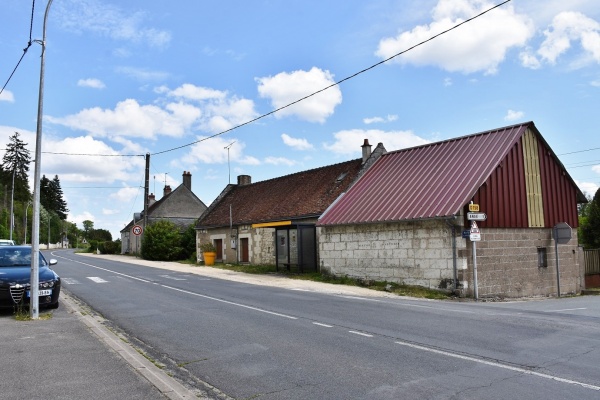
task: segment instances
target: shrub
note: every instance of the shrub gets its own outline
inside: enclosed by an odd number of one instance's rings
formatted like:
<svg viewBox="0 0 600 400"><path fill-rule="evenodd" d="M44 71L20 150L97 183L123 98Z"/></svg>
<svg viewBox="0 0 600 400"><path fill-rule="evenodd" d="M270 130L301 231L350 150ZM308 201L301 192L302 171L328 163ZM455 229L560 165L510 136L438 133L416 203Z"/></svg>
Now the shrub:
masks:
<svg viewBox="0 0 600 400"><path fill-rule="evenodd" d="M178 260L182 252L181 241L181 236L176 225L168 220L160 220L146 227L141 247L141 254L143 259L158 261L171 261Z"/></svg>

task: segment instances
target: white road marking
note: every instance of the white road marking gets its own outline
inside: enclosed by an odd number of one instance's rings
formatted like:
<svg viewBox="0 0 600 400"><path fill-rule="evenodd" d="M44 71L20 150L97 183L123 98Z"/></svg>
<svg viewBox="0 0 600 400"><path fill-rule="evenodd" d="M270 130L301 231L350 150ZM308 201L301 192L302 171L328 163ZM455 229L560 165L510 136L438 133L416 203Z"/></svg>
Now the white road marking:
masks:
<svg viewBox="0 0 600 400"><path fill-rule="evenodd" d="M332 325L328 325L323 323L313 322L314 325L316 325L329 328L333 327Z"/></svg>
<svg viewBox="0 0 600 400"><path fill-rule="evenodd" d="M353 296L349 295L339 295L339 297L350 299L362 300L369 301L380 302L381 300L370 298Z"/></svg>
<svg viewBox="0 0 600 400"><path fill-rule="evenodd" d="M182 281L187 280L186 278L174 277L175 276L165 275L160 275L160 277L163 277L169 279L178 281Z"/></svg>
<svg viewBox="0 0 600 400"><path fill-rule="evenodd" d="M290 290L298 291L311 292L311 290L302 288L293 288Z"/></svg>
<svg viewBox="0 0 600 400"><path fill-rule="evenodd" d="M61 281L67 284L71 285L75 284L79 284L80 282L72 278L61 278Z"/></svg>
<svg viewBox="0 0 600 400"><path fill-rule="evenodd" d="M248 309L273 315L295 320L297 319L296 317L274 312L259 308L242 304L229 301L209 296L196 293L190 291L168 286L166 285L161 285L162 287L173 290L199 297L200 297L232 305Z"/></svg>
<svg viewBox="0 0 600 400"><path fill-rule="evenodd" d="M97 277L86 277L96 283L107 283L109 282L101 278Z"/></svg>
<svg viewBox="0 0 600 400"><path fill-rule="evenodd" d="M509 370L525 374L552 380L559 382L580 386L589 389L600 391L600 386L597 386L555 376L537 372L517 367L507 365L496 362L485 360L463 355L440 350L433 348L400 341L396 341L397 344L415 349L421 350L463 360L470 361L495 367Z"/></svg>
<svg viewBox="0 0 600 400"><path fill-rule="evenodd" d="M548 310L543 312L557 312L572 311L581 310L585 310L588 308L571 308L573 309L569 309L553 310Z"/></svg>
<svg viewBox="0 0 600 400"><path fill-rule="evenodd" d="M373 335L364 333L363 332L353 331L349 331L349 333L355 334L367 337L373 337Z"/></svg>

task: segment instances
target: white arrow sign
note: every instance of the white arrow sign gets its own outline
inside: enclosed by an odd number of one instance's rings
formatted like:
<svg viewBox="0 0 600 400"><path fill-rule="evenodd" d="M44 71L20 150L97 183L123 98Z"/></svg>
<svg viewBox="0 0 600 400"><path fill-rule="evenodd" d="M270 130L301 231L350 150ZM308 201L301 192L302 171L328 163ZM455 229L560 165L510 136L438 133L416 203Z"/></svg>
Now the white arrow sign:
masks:
<svg viewBox="0 0 600 400"><path fill-rule="evenodd" d="M467 212L467 219L469 220L480 221L484 221L487 219L487 215L484 213Z"/></svg>

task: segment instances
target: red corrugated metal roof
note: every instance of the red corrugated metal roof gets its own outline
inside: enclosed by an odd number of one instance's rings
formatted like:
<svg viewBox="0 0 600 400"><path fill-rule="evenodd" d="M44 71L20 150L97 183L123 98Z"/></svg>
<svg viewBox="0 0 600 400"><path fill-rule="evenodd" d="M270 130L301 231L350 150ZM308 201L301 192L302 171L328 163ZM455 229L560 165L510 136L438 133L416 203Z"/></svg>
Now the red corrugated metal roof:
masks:
<svg viewBox="0 0 600 400"><path fill-rule="evenodd" d="M435 143L386 153L359 179L353 187L330 208L319 220L318 225L330 225L397 221L448 217L458 214L462 208L472 197L524 133L534 123L530 122Z"/></svg>

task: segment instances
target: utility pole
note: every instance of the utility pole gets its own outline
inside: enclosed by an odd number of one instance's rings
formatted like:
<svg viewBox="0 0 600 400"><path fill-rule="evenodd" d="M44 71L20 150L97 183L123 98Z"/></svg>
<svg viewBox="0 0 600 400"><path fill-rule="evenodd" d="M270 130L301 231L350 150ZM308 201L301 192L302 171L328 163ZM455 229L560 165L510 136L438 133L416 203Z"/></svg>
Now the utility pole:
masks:
<svg viewBox="0 0 600 400"><path fill-rule="evenodd" d="M39 246L39 231L40 219L39 215L40 207L40 185L41 163L42 131L43 97L45 60L46 24L49 10L53 0L49 0L45 12L43 26L43 37L41 41L35 41L42 46L41 57L40 78L38 104L37 119L36 140L34 178L33 222L32 227L32 248L31 267L30 290L30 317L34 320L39 319Z"/></svg>
<svg viewBox="0 0 600 400"><path fill-rule="evenodd" d="M144 233L147 228L148 220L148 207L149 185L149 180L150 158L150 153L146 153L145 160L146 161L145 166L145 174L144 197L144 227L143 229Z"/></svg>
<svg viewBox="0 0 600 400"><path fill-rule="evenodd" d="M13 163L12 186L11 193L11 198L10 219L10 232L9 239L12 240L13 238L14 218L14 195L15 175L15 170L16 166L14 162Z"/></svg>

